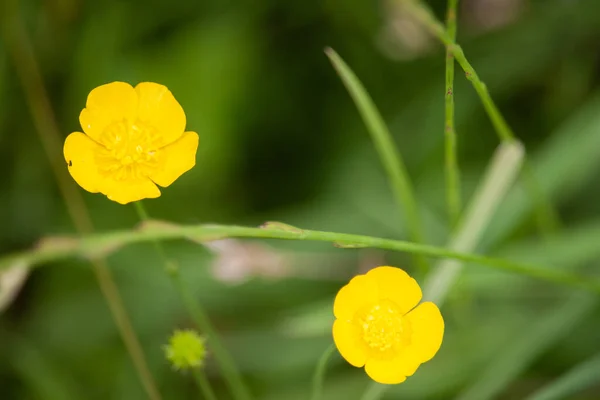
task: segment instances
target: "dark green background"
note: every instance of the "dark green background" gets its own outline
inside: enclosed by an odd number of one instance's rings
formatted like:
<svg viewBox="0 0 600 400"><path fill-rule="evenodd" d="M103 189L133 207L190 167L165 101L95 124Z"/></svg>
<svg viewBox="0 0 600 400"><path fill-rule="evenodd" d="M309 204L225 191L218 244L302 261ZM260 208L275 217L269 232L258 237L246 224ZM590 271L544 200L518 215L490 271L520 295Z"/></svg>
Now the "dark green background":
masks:
<svg viewBox="0 0 600 400"><path fill-rule="evenodd" d="M91 88L113 81L156 81L169 87L185 110L189 129L201 135L196 167L145 205L153 217L180 223L229 223L255 225L275 219L301 227L406 239L404 220L395 206L374 148L354 106L324 54L327 45L339 52L365 84L390 126L414 182L429 243L444 245L449 234L444 191L443 131L444 49L436 43L411 53L406 50L416 39L384 34L394 17L385 2L337 0L313 1L103 1L55 0L20 2L20 18L25 22L63 138L79 129L78 115ZM518 184L501 207L478 250L495 256L540 263L552 268L593 272L600 252L600 3L596 0L495 1L520 7L504 24L489 27L490 20L508 11L464 0L459 13L459 41L518 137L524 142L537 178L560 212L565 227L548 240L539 233L532 204ZM594 301L553 285L473 266L468 266L443 309L447 332L440 353L407 381L387 393L390 399L449 399L471 387L476 400L486 398L482 393L497 385L499 399L520 399L600 351L600 315ZM195 294L209 312L256 395L260 399L307 399L311 372L330 340L331 306L336 292L352 275L383 262L414 271L409 256L371 250L340 250L326 244L269 242L291 260L289 276L279 279L254 278L237 286L214 280L210 266L214 258L201 246L185 242L168 243L168 254L178 260ZM144 395L88 264L76 259L41 267L32 273L15 303L0 317L0 399L144 399ZM29 248L41 237L75 232L34 126L14 61L0 42L0 249L5 253ZM108 258L165 400L197 397L191 378L172 372L160 349L174 329L191 325L151 246L135 244ZM457 67L456 84L456 116L463 195L468 200L499 141L473 89ZM337 354L331 363L326 382L326 399L356 399L369 382L363 371L348 366ZM98 230L129 229L137 223L134 207L110 202L103 195L83 193ZM229 398L211 359L206 367L221 399ZM445 1L430 1L438 16L444 16ZM597 399L597 388L572 399Z"/></svg>

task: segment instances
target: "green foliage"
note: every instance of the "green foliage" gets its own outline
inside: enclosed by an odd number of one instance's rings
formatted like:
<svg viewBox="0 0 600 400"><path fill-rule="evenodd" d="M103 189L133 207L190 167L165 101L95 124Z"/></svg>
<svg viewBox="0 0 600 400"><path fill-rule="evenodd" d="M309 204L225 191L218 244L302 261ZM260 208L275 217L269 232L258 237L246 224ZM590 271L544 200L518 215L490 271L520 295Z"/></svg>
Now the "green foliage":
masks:
<svg viewBox="0 0 600 400"><path fill-rule="evenodd" d="M147 205L151 217L183 224L228 223L257 226L273 219L311 230L335 231L405 240L410 238L406 219L392 197L376 153L357 112L322 50L326 45L335 48L356 73L378 107L407 166L428 244L444 246L454 228L448 221L444 181L444 50L435 43L411 54L403 45L418 43L416 36L390 36L393 12L375 2L252 2L186 1L81 2L18 2L63 136L79 129L77 118L90 89L112 80L164 82L185 108L189 127L201 134L197 166ZM600 81L596 44L600 39L600 3L596 0L530 1L512 14L504 9L508 23L483 29L494 18L464 1L458 16L458 41L517 137L523 142L532 173L559 212L565 226L548 238L540 234L535 220L536 204L520 183L510 189L472 253L543 266L551 273L579 273L598 277L596 260L599 255ZM467 265L442 308L447 331L440 353L404 383L385 392L384 398L420 399L567 398L579 388L578 400L596 399L590 377L597 368L599 313L596 297L510 273ZM287 268L282 276L256 275L235 283L218 280L216 272L226 254L192 242L165 242L166 253L176 261L194 297L204 306L257 399L307 399L315 366L331 339L331 305L337 289L359 270L381 264L399 265L415 273L416 267L406 254L361 248L341 249L324 243L262 241L257 262L261 268L272 260L263 254L278 254ZM15 301L0 317L0 391L2 399L144 399L144 393L87 261L61 257L33 271ZM75 232L43 151L20 82L19 65L14 65L4 38L0 45L0 165L4 174L0 196L0 247L5 254L31 248L39 238ZM195 395L194 383L173 372L161 349L172 331L192 324L149 243L136 243L113 252L107 259L164 398L190 398ZM475 92L457 65L454 85L455 121L463 203L468 204L499 141ZM363 373L334 356L328 360L323 399L359 398L370 383ZM108 202L102 195L83 194L99 231L131 229L137 224L134 208ZM209 351L205 371L219 399L228 399L228 390ZM444 14L445 2L432 2L437 16ZM556 395L532 394L542 387ZM50 248L61 252L59 241Z"/></svg>

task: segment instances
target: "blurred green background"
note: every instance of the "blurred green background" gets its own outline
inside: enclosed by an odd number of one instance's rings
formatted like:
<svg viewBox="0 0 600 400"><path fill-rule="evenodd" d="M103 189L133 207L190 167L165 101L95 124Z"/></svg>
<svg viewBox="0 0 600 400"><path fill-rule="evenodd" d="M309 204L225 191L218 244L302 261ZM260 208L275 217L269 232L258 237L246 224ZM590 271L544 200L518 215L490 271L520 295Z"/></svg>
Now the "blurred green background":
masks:
<svg viewBox="0 0 600 400"><path fill-rule="evenodd" d="M79 129L78 115L91 88L113 81L154 81L168 86L187 112L188 128L201 134L196 166L154 200L144 202L152 217L180 223L232 223L256 226L269 219L307 228L406 239L405 227L363 122L322 50L330 45L348 62L368 89L389 124L414 182L429 244L445 245L450 230L445 206L443 141L444 49L409 20L394 13L386 1L226 1L154 0L116 1L48 0L19 2L19 14L4 15L3 22L19 17L31 39L63 138ZM477 250L498 257L540 263L556 269L594 273L600 251L600 2L595 0L461 0L458 40L512 127L525 144L535 174L558 209L565 226L549 238L538 231L532 202L518 184L502 205ZM342 250L323 243L234 241L206 247L182 241L168 242L166 251L181 263L184 275L217 326L257 399L307 399L315 363L331 341L332 303L336 292L352 276L376 265L392 264L414 272L409 255L371 250ZM600 353L600 314L596 299L555 285L468 265L443 308L447 332L440 352L411 378L385 393L388 399L522 399ZM31 273L15 301L0 316L0 399L145 399L144 393L87 262L71 260L40 267ZM0 249L4 254L28 248L44 236L75 232L33 123L16 64L7 49L7 33L0 45L0 162L3 177L0 192ZM111 255L108 260L165 400L197 397L191 377L173 372L161 350L173 329L192 326L179 299L160 267L152 245L132 245ZM457 66L455 90L456 114L463 197L469 199L499 141L472 87ZM336 354L330 364L325 386L327 399L355 399L370 383L363 371L350 367ZM98 230L128 229L138 224L134 208L108 201L104 196L83 193ZM206 368L221 400L230 398L211 359ZM592 380L588 388L568 399L600 399L600 382ZM445 0L428 2L441 19L445 13Z"/></svg>

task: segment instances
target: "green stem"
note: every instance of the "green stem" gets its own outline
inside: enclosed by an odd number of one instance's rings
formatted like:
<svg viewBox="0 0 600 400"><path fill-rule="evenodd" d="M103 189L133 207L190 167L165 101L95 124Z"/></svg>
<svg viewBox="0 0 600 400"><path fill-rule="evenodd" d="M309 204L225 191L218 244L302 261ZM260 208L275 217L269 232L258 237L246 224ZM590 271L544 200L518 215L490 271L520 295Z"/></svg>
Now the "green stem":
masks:
<svg viewBox="0 0 600 400"><path fill-rule="evenodd" d="M313 376L313 388L311 400L319 400L322 398L323 386L327 363L336 350L336 346L332 342L328 347L322 355L319 360Z"/></svg>
<svg viewBox="0 0 600 400"><path fill-rule="evenodd" d="M360 399L363 400L376 400L380 399L385 392L389 387L389 385L385 385L375 382L371 382L367 387L365 391Z"/></svg>
<svg viewBox="0 0 600 400"><path fill-rule="evenodd" d="M436 18L428 7L419 0L397 0L407 7L403 8L410 13L447 47L447 51L451 52L465 73L466 77L471 83L477 93L490 120L501 142L511 142L516 140L516 136L502 115L492 98L486 84L482 81L473 67L466 57L462 48L447 31L442 23ZM535 210L541 231L548 234L553 232L560 224L558 214L545 194L539 183L530 172L531 168L526 160L524 165L525 177L525 187L531 197L536 203Z"/></svg>
<svg viewBox="0 0 600 400"><path fill-rule="evenodd" d="M17 1L6 1L0 9L0 27L8 49L12 57L30 109L35 127L66 205L70 217L79 233L84 235L93 232L94 228L90 214L81 194L67 174L62 154L62 134L59 129L31 43L19 12ZM137 337L113 276L104 258L96 258L91 261L93 271L101 291L143 387L148 397L153 400L161 400L161 396L147 363L142 347Z"/></svg>
<svg viewBox="0 0 600 400"><path fill-rule="evenodd" d="M592 279L545 266L518 262L446 249L441 247L375 237L332 232L305 230L297 228L285 229L269 224L264 228L218 225L200 225L182 226L150 221L139 230L118 231L102 234L95 234L83 237L61 238L61 246L42 246L30 251L11 255L0 258L0 270L7 268L17 262L30 266L44 262L53 261L75 255L94 257L112 252L125 245L138 242L184 238L199 242L228 238L252 238L297 240L330 242L339 247L362 248L374 248L411 253L431 257L453 259L515 273L534 278L600 293L600 283Z"/></svg>
<svg viewBox="0 0 600 400"><path fill-rule="evenodd" d="M481 80L475 70L467 59L461 46L456 43L453 37L449 34L444 26L433 14L430 9L419 0L396 0L406 5L405 9L427 28L428 30L440 40L453 55L456 60L465 72L467 78L472 84L478 94L491 121L501 141L515 140L515 136L511 129L496 106L490 95L486 85Z"/></svg>
<svg viewBox="0 0 600 400"><path fill-rule="evenodd" d="M459 168L457 160L457 140L455 128L454 117L454 57L450 47L447 47L446 54L446 66L445 79L446 83L445 102L445 154L446 194L449 219L452 226L456 226L458 222L461 210L460 177ZM456 37L457 25L456 21L458 0L449 0L447 12L447 34L454 42Z"/></svg>
<svg viewBox="0 0 600 400"><path fill-rule="evenodd" d="M202 393L205 400L218 400L204 372L201 368L193 368L192 372L195 380L198 387Z"/></svg>
<svg viewBox="0 0 600 400"><path fill-rule="evenodd" d="M402 158L393 141L392 136L376 106L361 82L351 69L333 49L327 48L325 52L354 101L370 134L385 170L400 211L404 213L410 236L415 243L425 243L420 216L412 185ZM415 264L420 267L423 273L429 269L426 257L415 256Z"/></svg>
<svg viewBox="0 0 600 400"><path fill-rule="evenodd" d="M234 362L219 338L218 333L212 325L206 313L195 298L179 272L179 268L177 264L168 258L160 241L162 237L153 237L152 240L159 254L162 259L167 273L176 289L179 293L190 316L199 329L207 336L209 345L222 372L235 398L239 400L249 400L251 397L248 390L243 382L240 374L236 367ZM149 221L149 216L142 202L138 201L134 203L139 217L143 221Z"/></svg>

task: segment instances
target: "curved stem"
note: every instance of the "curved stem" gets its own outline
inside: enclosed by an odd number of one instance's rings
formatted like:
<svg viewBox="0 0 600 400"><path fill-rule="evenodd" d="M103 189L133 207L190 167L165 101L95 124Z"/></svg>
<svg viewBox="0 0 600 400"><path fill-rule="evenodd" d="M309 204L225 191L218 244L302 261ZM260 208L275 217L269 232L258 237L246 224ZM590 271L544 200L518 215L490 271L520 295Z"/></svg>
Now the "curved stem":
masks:
<svg viewBox="0 0 600 400"><path fill-rule="evenodd" d="M247 400L251 398L249 393L233 360L220 340L217 332L212 325L208 316L199 303L194 297L185 281L180 275L178 265L168 258L160 241L161 237L153 237L152 240L164 264L165 270L171 279L174 286L179 293L190 316L201 332L205 334L208 339L208 343L223 374L230 387L230 389L235 398L239 400ZM134 203L139 217L143 221L149 221L149 216L142 202L138 201Z"/></svg>
<svg viewBox="0 0 600 400"><path fill-rule="evenodd" d="M205 400L218 400L203 370L199 368L194 368L192 372L196 383L198 387L202 393Z"/></svg>
<svg viewBox="0 0 600 400"><path fill-rule="evenodd" d="M322 396L323 386L326 369L327 364L330 358L334 353L336 349L335 343L331 343L322 355L319 360L313 376L313 388L312 393L311 400L320 400Z"/></svg>

